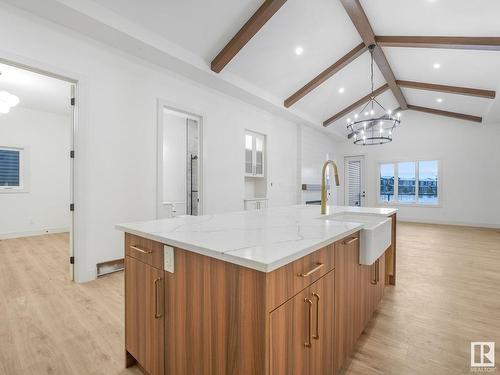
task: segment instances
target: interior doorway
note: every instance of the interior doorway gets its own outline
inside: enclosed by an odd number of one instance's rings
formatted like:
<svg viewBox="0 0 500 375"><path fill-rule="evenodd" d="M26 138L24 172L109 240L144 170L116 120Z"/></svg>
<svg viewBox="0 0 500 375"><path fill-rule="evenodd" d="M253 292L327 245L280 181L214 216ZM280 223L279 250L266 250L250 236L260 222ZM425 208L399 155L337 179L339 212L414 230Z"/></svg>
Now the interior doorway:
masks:
<svg viewBox="0 0 500 375"><path fill-rule="evenodd" d="M69 280L75 280L75 230L74 209L75 197L74 186L75 174L74 155L75 131L77 115L77 81L14 62L0 59L0 205L4 214L0 220L0 239L17 239L25 237L44 236L38 239L42 242L52 241L56 248L67 247L67 257L57 256L56 264L69 270Z"/></svg>
<svg viewBox="0 0 500 375"><path fill-rule="evenodd" d="M365 204L366 191L365 182L365 160L364 156L349 156L344 159L345 183L344 204L347 206L364 206Z"/></svg>
<svg viewBox="0 0 500 375"><path fill-rule="evenodd" d="M157 218L168 218L180 215L191 215L196 216L202 214L202 156L201 152L202 138L202 120L201 116L169 107L160 102L159 108L158 143L158 162L157 179L158 183L157 204Z"/></svg>

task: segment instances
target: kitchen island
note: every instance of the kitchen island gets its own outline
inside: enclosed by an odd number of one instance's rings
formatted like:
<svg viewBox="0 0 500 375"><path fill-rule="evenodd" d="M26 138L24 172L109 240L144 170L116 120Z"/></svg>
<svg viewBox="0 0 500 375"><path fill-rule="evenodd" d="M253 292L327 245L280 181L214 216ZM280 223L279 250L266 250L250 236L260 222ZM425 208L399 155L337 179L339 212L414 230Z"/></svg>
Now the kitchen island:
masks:
<svg viewBox="0 0 500 375"><path fill-rule="evenodd" d="M126 366L137 364L150 375L165 374L333 374L341 368L380 300L386 283L395 283L395 209L385 208L328 207L327 215L320 215L317 206L293 206L215 215L193 216L117 225L125 234L125 332ZM359 264L361 238L365 226L364 222L328 220L328 217L343 213L355 213L380 217L382 221L392 218L392 237L385 252L370 265Z"/></svg>

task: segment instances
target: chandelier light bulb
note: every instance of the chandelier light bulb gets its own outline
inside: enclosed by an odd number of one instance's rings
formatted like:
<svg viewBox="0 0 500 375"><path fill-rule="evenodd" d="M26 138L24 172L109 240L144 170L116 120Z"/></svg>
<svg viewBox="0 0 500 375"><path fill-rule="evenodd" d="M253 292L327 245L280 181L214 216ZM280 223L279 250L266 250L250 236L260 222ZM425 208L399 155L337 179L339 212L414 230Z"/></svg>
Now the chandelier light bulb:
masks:
<svg viewBox="0 0 500 375"><path fill-rule="evenodd" d="M392 114L392 110L389 109L387 112L388 115L391 115Z"/></svg>
<svg viewBox="0 0 500 375"><path fill-rule="evenodd" d="M379 131L382 135L383 132L383 128L380 128Z"/></svg>
<svg viewBox="0 0 500 375"><path fill-rule="evenodd" d="M366 116L370 115L369 114L369 112L367 111L363 114Z"/></svg>
<svg viewBox="0 0 500 375"><path fill-rule="evenodd" d="M362 128L361 133L362 134L364 134L364 130Z"/></svg>
<svg viewBox="0 0 500 375"><path fill-rule="evenodd" d="M356 120L358 118L358 114L355 114L354 117Z"/></svg>
<svg viewBox="0 0 500 375"><path fill-rule="evenodd" d="M372 110L374 109L370 110L370 114L373 115L374 114L374 110Z"/></svg>
<svg viewBox="0 0 500 375"><path fill-rule="evenodd" d="M401 116L401 112L398 112L397 115L398 118L402 117Z"/></svg>
<svg viewBox="0 0 500 375"><path fill-rule="evenodd" d="M351 118L349 118L346 120L348 124L349 123L351 122Z"/></svg>
<svg viewBox="0 0 500 375"><path fill-rule="evenodd" d="M363 125L366 130L367 125L366 121L365 123L364 121Z"/></svg>

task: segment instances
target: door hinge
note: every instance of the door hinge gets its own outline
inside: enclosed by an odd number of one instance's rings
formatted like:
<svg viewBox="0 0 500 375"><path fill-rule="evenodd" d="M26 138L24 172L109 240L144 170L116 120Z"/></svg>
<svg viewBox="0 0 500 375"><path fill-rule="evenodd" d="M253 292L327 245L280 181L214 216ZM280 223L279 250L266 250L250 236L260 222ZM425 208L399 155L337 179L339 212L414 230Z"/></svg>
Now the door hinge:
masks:
<svg viewBox="0 0 500 375"><path fill-rule="evenodd" d="M72 202L70 205L70 211L74 211L74 205Z"/></svg>
<svg viewBox="0 0 500 375"><path fill-rule="evenodd" d="M74 264L74 256L71 256L70 259L70 264Z"/></svg>
<svg viewBox="0 0 500 375"><path fill-rule="evenodd" d="M70 152L70 158L74 158L75 156L75 152L76 151L72 150Z"/></svg>
<svg viewBox="0 0 500 375"><path fill-rule="evenodd" d="M71 98L71 106L75 106L75 98Z"/></svg>

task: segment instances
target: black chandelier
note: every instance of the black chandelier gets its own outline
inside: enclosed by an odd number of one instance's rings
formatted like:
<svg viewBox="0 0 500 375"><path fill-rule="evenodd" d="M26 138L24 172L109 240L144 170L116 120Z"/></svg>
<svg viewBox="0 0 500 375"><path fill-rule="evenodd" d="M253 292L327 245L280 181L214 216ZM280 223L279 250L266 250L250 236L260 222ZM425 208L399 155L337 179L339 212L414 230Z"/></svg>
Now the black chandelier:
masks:
<svg viewBox="0 0 500 375"><path fill-rule="evenodd" d="M350 132L348 139L353 138L354 144L361 145L377 145L391 142L393 134L395 128L400 125L400 111L394 116L392 110L387 110L378 102L374 93L374 75L373 70L374 56L373 56L375 45L370 45L368 48L371 55L371 94L369 102L364 106L360 112L354 115L355 120L347 119L347 128ZM380 117L374 117L375 113L375 109L377 106L381 108L384 114Z"/></svg>

